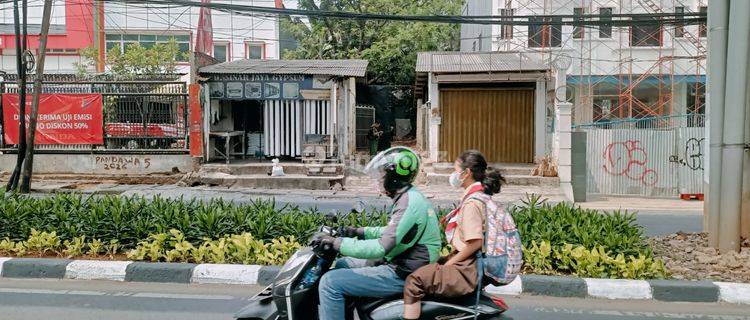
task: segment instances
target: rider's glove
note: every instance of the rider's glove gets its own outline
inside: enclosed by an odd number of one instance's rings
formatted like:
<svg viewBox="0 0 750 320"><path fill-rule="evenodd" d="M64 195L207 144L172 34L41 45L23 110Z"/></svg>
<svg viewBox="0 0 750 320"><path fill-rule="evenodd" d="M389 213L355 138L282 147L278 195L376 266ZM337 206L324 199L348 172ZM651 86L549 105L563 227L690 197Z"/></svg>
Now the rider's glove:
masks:
<svg viewBox="0 0 750 320"><path fill-rule="evenodd" d="M319 246L323 248L329 248L332 250L339 251L341 240L337 238L331 236L325 233L319 233L314 235L311 244L314 246Z"/></svg>
<svg viewBox="0 0 750 320"><path fill-rule="evenodd" d="M344 227L342 227L339 231L340 236L344 237L359 238L364 238L364 228Z"/></svg>

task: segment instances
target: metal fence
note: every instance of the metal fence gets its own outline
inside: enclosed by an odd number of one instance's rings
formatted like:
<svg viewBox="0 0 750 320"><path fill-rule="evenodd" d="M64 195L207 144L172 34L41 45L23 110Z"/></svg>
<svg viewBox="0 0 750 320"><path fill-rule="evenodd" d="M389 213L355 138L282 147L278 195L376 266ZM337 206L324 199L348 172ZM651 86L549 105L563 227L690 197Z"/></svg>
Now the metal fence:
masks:
<svg viewBox="0 0 750 320"><path fill-rule="evenodd" d="M356 105L356 145L357 149L365 149L369 148L368 134L372 125L375 121L375 107L368 105Z"/></svg>
<svg viewBox="0 0 750 320"><path fill-rule="evenodd" d="M187 88L185 82L140 80L120 81L88 81L84 82L55 80L45 81L43 87L43 93L101 93L103 98L103 119L104 145L39 145L37 149L44 150L178 150L185 151L188 147L186 124L187 120ZM0 82L0 93L18 93L18 85L14 82ZM1 145L6 149L15 149L15 145Z"/></svg>
<svg viewBox="0 0 750 320"><path fill-rule="evenodd" d="M587 165L588 193L607 195L632 195L662 197L673 197L682 194L702 194L704 168L703 164L704 144L704 115L686 115L610 121L574 126L574 129L587 132Z"/></svg>

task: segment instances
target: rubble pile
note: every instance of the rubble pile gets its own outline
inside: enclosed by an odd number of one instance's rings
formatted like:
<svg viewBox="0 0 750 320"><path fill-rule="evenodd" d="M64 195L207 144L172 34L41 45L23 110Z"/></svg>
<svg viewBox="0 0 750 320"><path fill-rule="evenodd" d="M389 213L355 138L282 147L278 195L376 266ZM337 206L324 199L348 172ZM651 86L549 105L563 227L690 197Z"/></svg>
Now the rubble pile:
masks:
<svg viewBox="0 0 750 320"><path fill-rule="evenodd" d="M741 252L729 252L721 254L715 248L709 247L706 233L687 233L679 232L666 236L654 237L649 240L654 250L654 254L664 260L668 269L675 279L701 280L706 279L731 282L743 282L750 283L750 239L745 239L742 245Z"/></svg>

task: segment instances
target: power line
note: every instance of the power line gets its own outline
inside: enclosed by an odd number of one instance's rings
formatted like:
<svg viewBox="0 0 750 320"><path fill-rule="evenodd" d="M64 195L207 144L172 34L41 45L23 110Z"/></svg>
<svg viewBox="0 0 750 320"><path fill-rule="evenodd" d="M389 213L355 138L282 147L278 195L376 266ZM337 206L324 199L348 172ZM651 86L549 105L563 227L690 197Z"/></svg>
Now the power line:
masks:
<svg viewBox="0 0 750 320"><path fill-rule="evenodd" d="M372 13L362 13L338 11L291 9L220 3L206 3L184 0L112 0L124 3L167 5L173 6L177 5L195 7L206 7L221 11L234 12L238 14L255 13L263 13L271 15L287 15L306 16L310 18L333 18L359 20L377 20L407 22L453 23L464 24L484 24L537 25L541 23L548 25L598 26L602 25L615 26L627 26L649 24L675 24L688 25L706 23L706 13L668 13L646 14L615 14L606 16L607 20L601 20L602 15L538 15L516 16L464 16L442 15L403 15Z"/></svg>

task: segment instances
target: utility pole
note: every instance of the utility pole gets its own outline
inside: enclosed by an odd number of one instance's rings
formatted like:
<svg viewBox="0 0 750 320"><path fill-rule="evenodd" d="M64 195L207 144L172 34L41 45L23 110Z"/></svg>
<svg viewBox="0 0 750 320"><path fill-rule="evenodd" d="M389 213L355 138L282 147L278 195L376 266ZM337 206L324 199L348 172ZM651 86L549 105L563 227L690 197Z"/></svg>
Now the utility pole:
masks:
<svg viewBox="0 0 750 320"><path fill-rule="evenodd" d="M22 0L23 12L23 29L22 33L19 19L18 0L14 0L14 22L16 38L16 53L18 80L19 108L19 134L17 163L6 187L6 191L16 191L18 184L22 165L27 145L26 140L26 121L25 117L26 113L26 65L24 62L24 55L26 51L27 37L27 0Z"/></svg>
<svg viewBox="0 0 750 320"><path fill-rule="evenodd" d="M40 33L39 57L37 61L36 75L33 88L33 99L28 132L28 144L24 161L22 167L20 189L20 193L29 193L31 188L31 179L33 168L34 145L40 97L43 90L42 85L42 81L44 74L44 66L46 54L47 41L49 32L52 4L52 0L45 0L43 9L42 26Z"/></svg>

